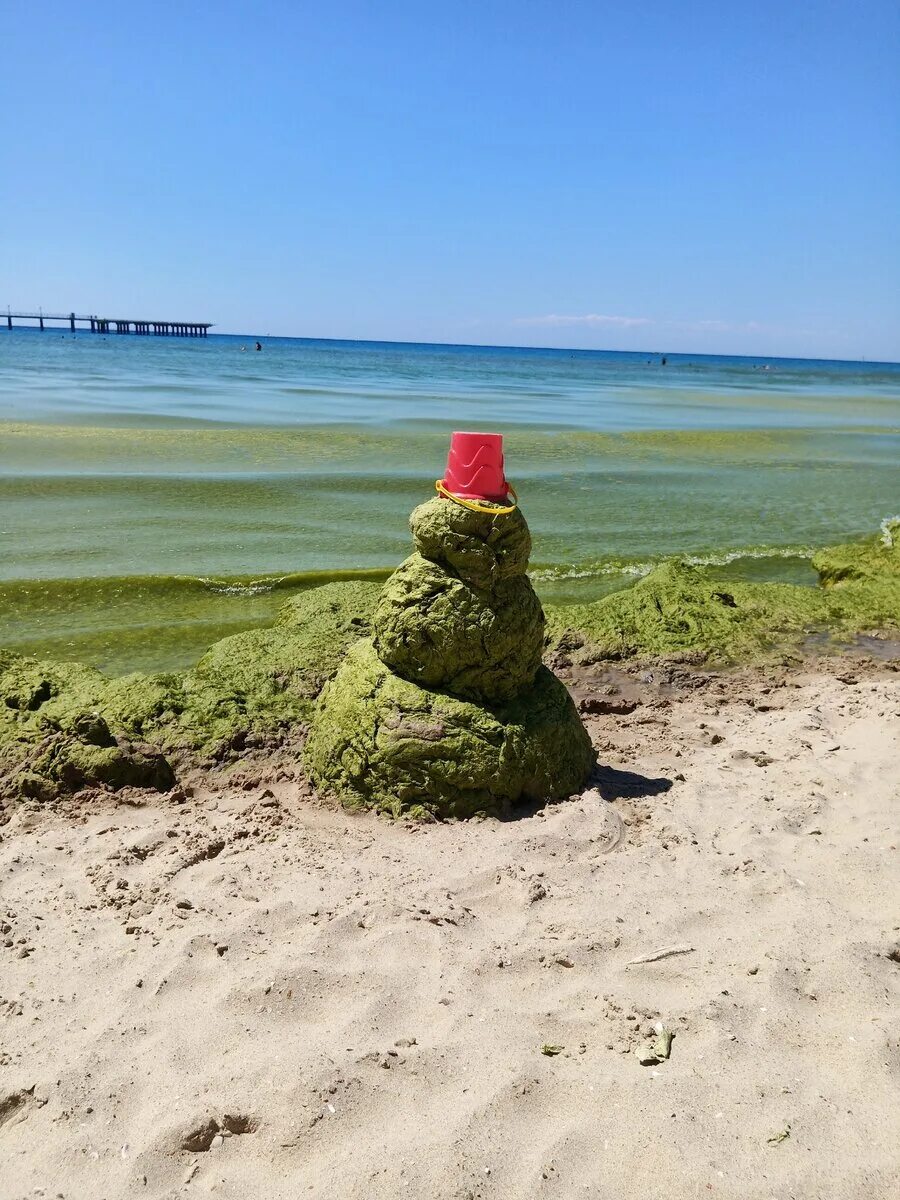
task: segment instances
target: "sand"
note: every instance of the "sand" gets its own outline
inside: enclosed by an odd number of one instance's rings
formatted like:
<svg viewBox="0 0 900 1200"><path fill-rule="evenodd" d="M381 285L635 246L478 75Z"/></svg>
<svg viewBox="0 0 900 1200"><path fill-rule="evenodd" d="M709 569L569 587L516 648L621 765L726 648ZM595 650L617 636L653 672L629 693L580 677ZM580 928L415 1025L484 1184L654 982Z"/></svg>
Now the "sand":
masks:
<svg viewBox="0 0 900 1200"><path fill-rule="evenodd" d="M900 945L898 819L900 808L900 678L895 670L846 660L716 676L673 667L572 680L604 766L585 795L511 820L406 826L317 803L286 753L278 764L254 763L230 785L208 783L185 797L78 797L65 807L21 809L0 832L0 1197L164 1197L514 1198L555 1197L885 1198L900 1195ZM669 1059L643 1066L636 1053L660 1023L674 1034ZM681 953L633 963L672 947Z"/></svg>

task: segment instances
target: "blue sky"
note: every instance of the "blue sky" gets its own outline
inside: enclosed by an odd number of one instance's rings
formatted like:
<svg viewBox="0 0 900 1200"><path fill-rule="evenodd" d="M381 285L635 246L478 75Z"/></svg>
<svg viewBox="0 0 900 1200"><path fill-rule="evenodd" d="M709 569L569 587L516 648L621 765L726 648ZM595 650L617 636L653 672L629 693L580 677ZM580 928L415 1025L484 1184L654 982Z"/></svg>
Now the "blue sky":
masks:
<svg viewBox="0 0 900 1200"><path fill-rule="evenodd" d="M900 359L900 7L892 0L608 3L603 0L430 0L310 3L269 0L75 4L48 1L5 6L0 45L0 184L0 304L215 321L219 330L292 335Z"/></svg>

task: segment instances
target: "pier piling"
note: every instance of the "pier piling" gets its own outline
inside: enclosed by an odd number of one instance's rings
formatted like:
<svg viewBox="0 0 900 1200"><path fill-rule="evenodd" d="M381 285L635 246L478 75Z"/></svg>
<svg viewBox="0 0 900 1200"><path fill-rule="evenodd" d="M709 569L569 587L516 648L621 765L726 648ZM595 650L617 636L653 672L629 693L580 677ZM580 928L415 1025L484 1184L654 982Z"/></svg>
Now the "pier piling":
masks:
<svg viewBox="0 0 900 1200"><path fill-rule="evenodd" d="M212 323L154 321L142 319L107 318L94 315L80 315L73 312L65 314L54 314L39 312L13 312L7 311L7 328L12 329L14 320L27 322L36 321L41 330L45 329L45 322L66 322L73 333L81 326L93 333L108 334L112 328L116 334L127 334L188 337L207 337L209 329L213 327Z"/></svg>

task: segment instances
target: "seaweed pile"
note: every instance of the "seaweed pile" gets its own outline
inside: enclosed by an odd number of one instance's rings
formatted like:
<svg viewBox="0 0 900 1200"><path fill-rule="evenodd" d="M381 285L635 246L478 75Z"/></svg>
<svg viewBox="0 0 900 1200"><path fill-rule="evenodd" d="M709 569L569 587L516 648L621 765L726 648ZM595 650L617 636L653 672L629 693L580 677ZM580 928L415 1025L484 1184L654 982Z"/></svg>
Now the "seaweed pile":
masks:
<svg viewBox="0 0 900 1200"><path fill-rule="evenodd" d="M893 523L882 535L822 550L813 559L820 587L724 581L713 572L670 559L633 586L588 604L546 608L546 621L525 573L531 539L520 513L507 520L482 519L447 501L431 501L412 514L417 551L381 589L373 582L343 582L310 589L284 604L273 627L247 631L216 642L190 671L110 677L84 664L30 658L0 649L0 809L24 798L46 801L87 788L148 787L166 791L188 768L238 769L248 753L300 737L327 682L340 672L322 698L305 759L314 778L349 802L395 811L455 813L498 811L518 798L572 791L586 772L587 750L563 687L540 662L574 663L675 658L709 664L756 661L796 649L810 633L829 634L837 645L862 633L896 635L900 627L900 537Z"/></svg>
<svg viewBox="0 0 900 1200"><path fill-rule="evenodd" d="M455 816L502 812L518 802L562 797L582 787L595 761L590 741L565 686L543 663L545 616L526 573L532 541L522 511L474 511L449 500L436 498L416 508L409 519L416 550L386 582L372 620L373 635L355 644L319 700L303 756L308 774L317 788L337 794L345 803L401 814Z"/></svg>

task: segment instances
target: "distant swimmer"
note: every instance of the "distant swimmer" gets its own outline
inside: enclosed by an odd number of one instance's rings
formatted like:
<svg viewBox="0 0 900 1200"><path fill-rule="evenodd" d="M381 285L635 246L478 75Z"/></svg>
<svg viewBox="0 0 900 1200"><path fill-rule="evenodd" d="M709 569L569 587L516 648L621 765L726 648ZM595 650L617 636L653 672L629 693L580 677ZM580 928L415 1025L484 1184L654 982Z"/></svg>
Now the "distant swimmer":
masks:
<svg viewBox="0 0 900 1200"><path fill-rule="evenodd" d="M255 350L257 351L261 351L263 347L261 343L258 340L255 344Z"/></svg>
<svg viewBox="0 0 900 1200"><path fill-rule="evenodd" d="M662 367L667 365L667 358L662 356L661 363Z"/></svg>

